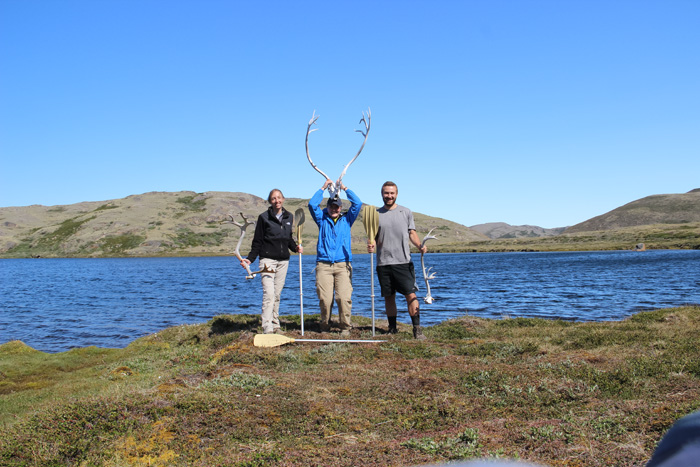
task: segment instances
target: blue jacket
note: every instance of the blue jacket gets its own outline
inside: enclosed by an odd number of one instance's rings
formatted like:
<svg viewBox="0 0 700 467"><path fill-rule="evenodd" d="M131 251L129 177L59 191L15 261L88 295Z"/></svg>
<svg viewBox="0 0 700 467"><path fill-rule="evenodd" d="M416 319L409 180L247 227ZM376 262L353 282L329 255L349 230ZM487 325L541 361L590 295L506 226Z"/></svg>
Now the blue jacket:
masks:
<svg viewBox="0 0 700 467"><path fill-rule="evenodd" d="M346 194L351 203L350 209L339 217L335 223L325 208L318 207L323 200L323 190L319 189L310 200L308 205L311 216L319 228L319 233L317 249L317 262L325 262L332 263L352 261L351 242L351 227L359 215L363 203L352 190L347 190Z"/></svg>

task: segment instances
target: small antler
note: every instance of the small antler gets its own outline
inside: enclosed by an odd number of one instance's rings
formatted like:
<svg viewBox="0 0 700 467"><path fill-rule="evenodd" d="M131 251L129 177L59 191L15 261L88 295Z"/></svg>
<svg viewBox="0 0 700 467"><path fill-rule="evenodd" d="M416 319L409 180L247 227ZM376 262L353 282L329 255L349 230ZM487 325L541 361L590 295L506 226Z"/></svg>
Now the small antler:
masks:
<svg viewBox="0 0 700 467"><path fill-rule="evenodd" d="M356 154L344 168L338 179L328 187L329 194L331 198L340 193L340 191L342 184L342 179L345 175L348 168L358 157L364 148L371 126L371 109L368 108L367 115L363 111L361 120L358 122L364 124L364 130L354 130L360 133L364 136L364 139L362 145ZM312 125L315 125L319 117L315 115L315 110L308 124L305 142L307 158L314 169L320 173L326 180L331 179L327 175L316 166L311 159L309 152L308 142L309 134L312 132L317 130L317 128L311 129Z"/></svg>
<svg viewBox="0 0 700 467"><path fill-rule="evenodd" d="M252 273L252 277L246 277L248 278L252 278L256 276L254 275L265 273L275 273L275 270L270 268L268 265L263 265L262 269L258 271Z"/></svg>
<svg viewBox="0 0 700 467"><path fill-rule="evenodd" d="M433 303L434 299L431 295L429 280L433 280L436 276L435 272L431 273L432 267L431 267L426 270L424 262L424 254L421 250L421 261L421 265L426 286L427 290L426 296L424 297L424 301L427 305ZM421 249L423 248L428 240L435 239L438 237L430 235L434 229L431 229L428 233L423 239L421 243Z"/></svg>
<svg viewBox="0 0 700 467"><path fill-rule="evenodd" d="M243 262L243 259L240 253L240 247L247 227L251 225L255 225L255 221L251 221L240 211L240 215L243 219L244 223L242 224L234 220L233 216L229 215L227 216L231 219L228 221L223 221L220 223L231 223L239 227L241 231L241 234L236 246L234 254L239 260L239 261ZM266 264L261 271L251 272L249 265L247 263L245 267L247 274L246 279L253 279L257 274L266 272L270 273L274 273L276 271L269 269Z"/></svg>

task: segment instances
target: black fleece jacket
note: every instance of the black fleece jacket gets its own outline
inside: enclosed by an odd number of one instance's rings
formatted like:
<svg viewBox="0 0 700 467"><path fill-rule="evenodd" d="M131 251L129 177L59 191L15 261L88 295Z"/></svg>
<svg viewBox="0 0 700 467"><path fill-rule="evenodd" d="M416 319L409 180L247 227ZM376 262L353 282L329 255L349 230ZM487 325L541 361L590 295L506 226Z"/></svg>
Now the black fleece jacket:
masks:
<svg viewBox="0 0 700 467"><path fill-rule="evenodd" d="M288 260L290 257L290 251L297 252L297 245L292 237L293 223L293 215L282 207L282 216L281 221L277 219L270 207L266 212L260 214L257 220L250 253L246 258L253 263L258 257L279 260Z"/></svg>

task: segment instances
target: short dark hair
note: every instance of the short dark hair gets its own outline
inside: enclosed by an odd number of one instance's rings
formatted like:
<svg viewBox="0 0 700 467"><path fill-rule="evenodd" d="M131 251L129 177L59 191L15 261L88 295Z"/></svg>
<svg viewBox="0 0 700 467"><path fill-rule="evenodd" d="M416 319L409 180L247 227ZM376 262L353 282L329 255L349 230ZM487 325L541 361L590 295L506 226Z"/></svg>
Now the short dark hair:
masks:
<svg viewBox="0 0 700 467"><path fill-rule="evenodd" d="M279 192L283 199L284 199L284 196L280 189L274 188L276 189L272 189L269 194L267 199L269 204L270 202L271 204L271 199L274 192Z"/></svg>
<svg viewBox="0 0 700 467"><path fill-rule="evenodd" d="M392 186L396 188L397 194L398 192L398 188L396 184L392 181L386 181L382 186L381 192L382 190L383 192L383 188L387 186Z"/></svg>

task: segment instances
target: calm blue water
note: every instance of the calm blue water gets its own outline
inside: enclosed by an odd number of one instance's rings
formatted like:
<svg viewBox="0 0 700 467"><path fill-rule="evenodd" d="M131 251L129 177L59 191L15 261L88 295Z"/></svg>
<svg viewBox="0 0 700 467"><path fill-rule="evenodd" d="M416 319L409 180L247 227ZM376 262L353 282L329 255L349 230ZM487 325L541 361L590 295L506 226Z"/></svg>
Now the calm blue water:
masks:
<svg viewBox="0 0 700 467"><path fill-rule="evenodd" d="M222 313L259 313L262 292L259 278L246 280L237 260L231 257L207 258L43 259L0 259L0 343L18 339L39 350L53 352L92 345L100 347L124 347L137 338L174 325L200 323ZM428 325L468 314L485 318L518 317L560 318L571 320L619 320L641 310L700 303L700 251L668 251L637 252L500 253L430 254L426 256L426 266L432 266L437 275L430 285L436 302L421 307L422 323ZM370 279L370 257L365 254L354 257L353 315L371 316ZM297 257L292 257L281 309L283 314L299 314L299 263ZM303 256L304 311L308 314L318 313L314 281L314 256ZM383 317L384 307L375 281L375 313L378 320ZM419 254L415 256L420 298L424 293ZM400 321L409 322L403 299L399 298Z"/></svg>

